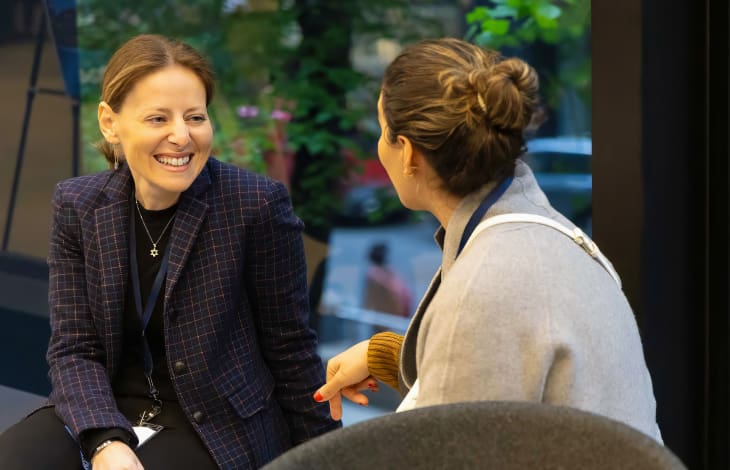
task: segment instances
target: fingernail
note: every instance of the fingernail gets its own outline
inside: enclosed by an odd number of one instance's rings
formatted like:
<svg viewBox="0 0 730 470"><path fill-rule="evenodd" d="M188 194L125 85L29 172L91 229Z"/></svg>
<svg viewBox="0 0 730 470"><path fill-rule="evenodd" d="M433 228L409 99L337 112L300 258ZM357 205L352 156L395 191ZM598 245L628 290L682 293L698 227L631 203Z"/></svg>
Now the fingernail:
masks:
<svg viewBox="0 0 730 470"><path fill-rule="evenodd" d="M368 383L368 387L371 388L375 388L376 386L376 384L374 383Z"/></svg>
<svg viewBox="0 0 730 470"><path fill-rule="evenodd" d="M314 395L314 400L318 402L319 402L323 401L323 397L321 393L318 390Z"/></svg>

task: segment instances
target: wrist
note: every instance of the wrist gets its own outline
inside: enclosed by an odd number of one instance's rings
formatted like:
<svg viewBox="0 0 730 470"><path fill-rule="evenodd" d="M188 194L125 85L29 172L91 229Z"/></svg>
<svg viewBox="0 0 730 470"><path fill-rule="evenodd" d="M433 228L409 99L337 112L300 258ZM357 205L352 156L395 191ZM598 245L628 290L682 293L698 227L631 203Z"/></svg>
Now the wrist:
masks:
<svg viewBox="0 0 730 470"><path fill-rule="evenodd" d="M91 456L91 460L107 447L117 442L121 442L117 439L107 439L99 444L94 450Z"/></svg>

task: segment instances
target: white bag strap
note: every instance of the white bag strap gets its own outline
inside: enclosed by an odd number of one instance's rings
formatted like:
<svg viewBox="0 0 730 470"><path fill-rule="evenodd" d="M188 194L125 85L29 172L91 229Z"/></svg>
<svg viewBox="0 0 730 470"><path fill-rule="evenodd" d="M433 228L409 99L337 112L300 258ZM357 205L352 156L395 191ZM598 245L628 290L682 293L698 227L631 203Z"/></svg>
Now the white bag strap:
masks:
<svg viewBox="0 0 730 470"><path fill-rule="evenodd" d="M575 228L571 230L559 223L549 218L538 215L526 213L508 213L490 217L482 221L475 229L466 244L464 250L468 247L477 234L495 225L507 223L535 223L544 225L552 228L564 234L570 238L592 257L598 261L614 280L617 284L619 288L622 288L621 280L607 259L600 251L596 244L579 228Z"/></svg>

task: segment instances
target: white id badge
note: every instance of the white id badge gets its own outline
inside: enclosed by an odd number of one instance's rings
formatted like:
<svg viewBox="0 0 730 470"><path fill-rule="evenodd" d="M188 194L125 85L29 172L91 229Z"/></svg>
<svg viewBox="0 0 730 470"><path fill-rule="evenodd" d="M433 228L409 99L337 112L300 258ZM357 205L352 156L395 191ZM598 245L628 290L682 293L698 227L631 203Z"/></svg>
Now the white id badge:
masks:
<svg viewBox="0 0 730 470"><path fill-rule="evenodd" d="M145 424L133 426L133 429L138 439L138 443L137 448L141 447L142 445L153 437L158 433L164 428L163 426L151 423L145 423Z"/></svg>

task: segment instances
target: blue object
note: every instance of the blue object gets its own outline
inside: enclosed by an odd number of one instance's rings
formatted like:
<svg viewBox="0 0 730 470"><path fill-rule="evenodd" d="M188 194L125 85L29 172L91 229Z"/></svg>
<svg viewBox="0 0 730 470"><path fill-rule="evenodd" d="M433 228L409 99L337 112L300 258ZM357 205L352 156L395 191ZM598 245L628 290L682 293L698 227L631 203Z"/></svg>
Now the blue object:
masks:
<svg viewBox="0 0 730 470"><path fill-rule="evenodd" d="M76 12L76 0L46 0L47 13L51 25L51 29L64 80L66 94L75 99L80 99L79 53L77 43Z"/></svg>

